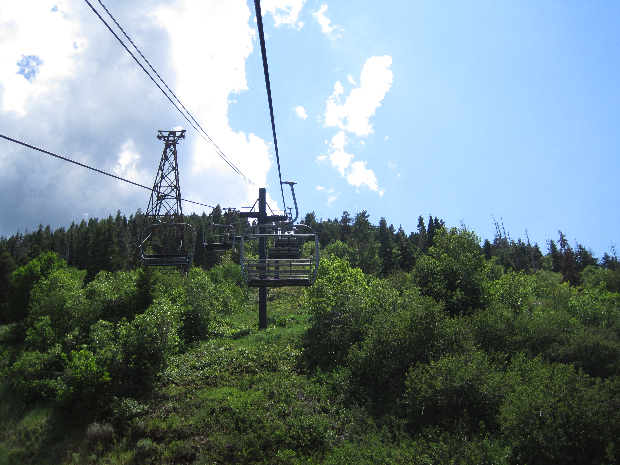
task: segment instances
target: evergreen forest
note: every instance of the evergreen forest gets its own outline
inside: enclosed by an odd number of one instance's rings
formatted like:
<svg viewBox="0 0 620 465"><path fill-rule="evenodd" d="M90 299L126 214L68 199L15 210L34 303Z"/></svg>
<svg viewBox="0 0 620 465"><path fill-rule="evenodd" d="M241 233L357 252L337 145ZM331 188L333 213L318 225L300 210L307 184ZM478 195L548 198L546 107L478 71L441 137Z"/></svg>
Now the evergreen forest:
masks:
<svg viewBox="0 0 620 465"><path fill-rule="evenodd" d="M482 239L464 226L453 227L436 217L419 217L417 230L408 233L383 219L372 225L366 211L323 221L308 213L303 221L318 234L321 258L318 276L313 286L273 288L268 291L268 329L258 330L258 290L244 286L237 249L223 253L204 250L201 243L213 224L234 223L240 233L248 222L216 208L209 214L185 216L198 237L193 265L185 275L172 268L142 267L138 245L147 220L142 212L90 220L52 231L49 226L0 238L0 464L340 464L363 463L406 464L610 464L620 463L620 266L615 249L597 258L584 244L572 244L563 232L543 247L510 236L499 223L494 238Z"/></svg>

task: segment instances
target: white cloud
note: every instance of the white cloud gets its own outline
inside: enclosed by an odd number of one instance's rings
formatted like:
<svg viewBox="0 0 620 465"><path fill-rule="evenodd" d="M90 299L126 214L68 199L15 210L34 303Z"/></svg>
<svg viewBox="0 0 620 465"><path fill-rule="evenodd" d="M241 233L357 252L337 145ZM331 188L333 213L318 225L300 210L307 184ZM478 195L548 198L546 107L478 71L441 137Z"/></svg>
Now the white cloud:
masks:
<svg viewBox="0 0 620 465"><path fill-rule="evenodd" d="M324 14L329 7L326 5L322 5L318 12L313 12L313 15L321 26L321 33L327 34L333 30L336 26L330 26L330 21Z"/></svg>
<svg viewBox="0 0 620 465"><path fill-rule="evenodd" d="M329 154L332 165L340 172L341 176L345 176L345 170L349 165L354 156L345 152L344 148L346 145L346 136L343 130L334 135L330 147L331 152Z"/></svg>
<svg viewBox="0 0 620 465"><path fill-rule="evenodd" d="M351 162L355 156L344 151L348 142L346 134L348 132L360 137L365 136L373 132L372 125L369 120L379 106L391 86L393 74L389 69L392 61L391 57L386 55L382 57L372 57L367 60L362 69L359 87L353 89L342 104L341 97L344 93L344 88L339 80L335 83L334 90L327 101L324 122L324 127L335 127L340 129L329 145L329 154L332 165L338 170L341 176L345 176L349 184L358 187L365 185L382 196L384 191L379 189L375 173L370 169L366 168L366 161ZM361 139L358 143L358 148L362 149L367 144ZM346 79L355 86L355 79L349 74Z"/></svg>
<svg viewBox="0 0 620 465"><path fill-rule="evenodd" d="M153 182L164 144L156 139L157 131L189 125L137 65L86 4L69 0L0 0L0 128L7 135L77 161L149 186ZM114 2L108 8L183 103L233 163L258 185L253 187L235 173L190 126L178 147L182 197L205 204L238 207L253 205L259 187L266 186L273 147L254 134L230 127L228 111L235 94L247 89L245 61L252 51L256 31L247 1L205 2L201 0L166 0L159 2L138 1ZM92 217L102 217L119 210L128 216L139 208L144 211L148 203L147 191L45 155L1 139L0 144L0 199L0 235L14 234L16 230L48 223L54 228L81 221L84 211ZM183 212L202 211L204 207L185 203ZM33 66L40 71L28 81L24 76ZM22 56L38 58L22 62L24 74L17 74ZM187 44L200 44L200 54ZM271 208L278 208L276 202L270 201Z"/></svg>
<svg viewBox="0 0 620 465"><path fill-rule="evenodd" d="M389 68L393 59L388 55L381 57L372 57L367 60L362 70L359 87L351 91L344 104L340 103L339 95L343 94L343 89L339 82L336 83L335 90L328 100L325 115L325 126L332 127L338 127L354 133L359 136L368 135L372 130L372 126L369 122L369 118L374 115L385 95L391 86L393 75Z"/></svg>
<svg viewBox="0 0 620 465"><path fill-rule="evenodd" d="M305 0L263 0L261 7L262 14L270 13L273 15L276 27L283 25L287 25L290 27L296 27L300 28L304 25L303 21L299 21L299 16Z"/></svg>
<svg viewBox="0 0 620 465"><path fill-rule="evenodd" d="M213 4L197 0L181 0L175 6L160 9L157 14L162 26L166 28L171 40L171 57L177 76L177 93L182 101L191 102L188 108L234 165L259 186L265 186L268 172L272 162L268 144L253 133L235 132L228 124L228 99L230 94L246 90L245 61L253 48L252 40L255 32L249 25L250 11L246 3L241 1L230 1ZM201 181L212 169L218 172L217 176L227 188L211 191L212 199L210 204L227 201L229 205L252 204L257 196L256 187L246 183L214 152L212 145L201 138L196 138L193 149L193 172L196 176L190 192L204 192ZM196 60L195 51L187 43L200 43L204 49L200 53L209 60ZM272 11L282 7L287 2L265 2L265 10ZM204 73L205 68L218 69L218 73Z"/></svg>
<svg viewBox="0 0 620 465"><path fill-rule="evenodd" d="M80 44L83 40L78 33L78 24L73 20L66 19L61 10L70 7L64 1L36 0L20 0L19 2L3 1L0 12L0 35L2 42L0 49L0 86L11 90L2 95L2 111L14 111L21 116L25 115L27 103L44 95L55 87L58 80L72 76L75 69L74 57L80 48ZM38 73L29 77L26 73L17 74L20 69L18 62L28 62L32 63L39 62Z"/></svg>
<svg viewBox="0 0 620 465"><path fill-rule="evenodd" d="M307 115L305 110L302 106L298 106L294 108L295 113L296 111L297 116L303 119L307 119Z"/></svg>
<svg viewBox="0 0 620 465"><path fill-rule="evenodd" d="M121 177L128 179L135 182L146 182L146 173L142 173L142 177L137 170L137 164L140 160L140 156L135 147L133 142L130 138L122 145L117 164L114 169L114 173Z"/></svg>
<svg viewBox="0 0 620 465"><path fill-rule="evenodd" d="M341 120L347 117L346 108L340 104L340 100L339 96L344 93L344 88L338 80L334 87L334 91L327 101L324 126L327 127L339 127L344 130L344 126L341 121Z"/></svg>
<svg viewBox="0 0 620 465"><path fill-rule="evenodd" d="M321 191L322 191L326 188L323 186L316 186L316 190Z"/></svg>
<svg viewBox="0 0 620 465"><path fill-rule="evenodd" d="M348 80L351 84L356 85L357 85L357 84L352 76L353 75L348 74L347 77Z"/></svg>
<svg viewBox="0 0 620 465"><path fill-rule="evenodd" d="M379 191L376 178L372 170L365 169L366 162L362 161L358 161L351 164L352 170L347 176L347 181L352 185L359 187L365 185L374 191Z"/></svg>

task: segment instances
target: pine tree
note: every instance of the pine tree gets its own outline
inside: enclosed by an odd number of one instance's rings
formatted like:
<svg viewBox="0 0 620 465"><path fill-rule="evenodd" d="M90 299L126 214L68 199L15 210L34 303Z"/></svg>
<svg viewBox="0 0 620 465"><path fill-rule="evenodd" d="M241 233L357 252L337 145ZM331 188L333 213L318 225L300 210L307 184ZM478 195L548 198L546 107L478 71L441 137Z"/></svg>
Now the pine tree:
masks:
<svg viewBox="0 0 620 465"><path fill-rule="evenodd" d="M559 241L560 247L561 267L560 271L563 277L561 282L567 282L571 285L575 286L579 284L580 277L579 276L579 270L575 256L575 255L566 238L562 232L558 230L560 237Z"/></svg>
<svg viewBox="0 0 620 465"><path fill-rule="evenodd" d="M429 215L429 218L427 230L427 241L428 247L432 246L433 242L433 239L435 235L435 224L431 215Z"/></svg>
<svg viewBox="0 0 620 465"><path fill-rule="evenodd" d="M418 247L419 254L426 254L428 247L427 234L425 225L423 217L420 215L418 219L418 226L417 226L419 238Z"/></svg>
<svg viewBox="0 0 620 465"><path fill-rule="evenodd" d="M365 210L356 215L347 244L353 253L351 260L351 265L355 267L359 267L364 273L369 274L377 273L381 267L381 261L378 255L379 245L375 238L375 227L368 221L369 215Z"/></svg>
<svg viewBox="0 0 620 465"><path fill-rule="evenodd" d="M121 262L118 251L117 228L112 216L94 225L88 250L87 273L86 279L89 281L95 278L98 273L103 270L111 272L120 270L121 266Z"/></svg>
<svg viewBox="0 0 620 465"><path fill-rule="evenodd" d="M378 236L379 246L378 254L381 261L381 273L383 276L387 276L395 269L396 265L394 254L394 229L392 224L388 227L385 218L381 218L379 226Z"/></svg>

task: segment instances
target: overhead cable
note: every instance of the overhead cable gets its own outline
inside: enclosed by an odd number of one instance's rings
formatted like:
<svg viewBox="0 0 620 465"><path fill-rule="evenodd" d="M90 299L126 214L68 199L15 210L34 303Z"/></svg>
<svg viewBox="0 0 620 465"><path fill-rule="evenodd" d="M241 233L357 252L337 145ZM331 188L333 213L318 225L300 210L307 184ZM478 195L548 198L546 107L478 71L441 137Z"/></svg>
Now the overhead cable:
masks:
<svg viewBox="0 0 620 465"><path fill-rule="evenodd" d="M185 114L179 107L159 84L130 50L118 35L116 34L105 20L88 0L84 0L104 24L108 29L147 75L194 129L198 132L204 140L212 144L216 152L224 161L232 169L246 181L252 185L256 185L240 171L215 143L184 106L166 84L158 73L157 73L144 56L100 0L98 1L119 28L164 85L185 111Z"/></svg>
<svg viewBox="0 0 620 465"><path fill-rule="evenodd" d="M275 125L269 76L266 52L262 18L260 4L260 0L254 0L255 7L261 50L264 72L269 105L273 137L279 178L284 210L286 213L286 206L284 196L283 187L278 149Z"/></svg>
<svg viewBox="0 0 620 465"><path fill-rule="evenodd" d="M116 179L151 191L154 189L118 176L98 169L65 157L58 155L54 153L37 147L2 134L0 134L0 137L10 141L32 149L52 156L65 161L75 164L79 166ZM185 199L180 200L191 203L210 208L215 208L208 205ZM174 198L171 195L170 198Z"/></svg>

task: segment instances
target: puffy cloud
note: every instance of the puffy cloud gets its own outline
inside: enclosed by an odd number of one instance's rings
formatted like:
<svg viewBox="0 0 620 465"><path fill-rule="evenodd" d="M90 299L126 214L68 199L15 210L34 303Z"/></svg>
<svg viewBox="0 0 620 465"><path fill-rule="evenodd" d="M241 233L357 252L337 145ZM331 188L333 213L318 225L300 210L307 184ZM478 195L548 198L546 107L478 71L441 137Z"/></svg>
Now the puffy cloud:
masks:
<svg viewBox="0 0 620 465"><path fill-rule="evenodd" d="M79 50L83 39L78 32L80 26L75 19L67 19L61 10L70 9L66 2L58 2L42 0L20 0L20 2L3 2L0 14L0 36L2 43L0 50L0 85L6 90L11 89L2 95L2 112L14 111L19 115L25 115L27 101L38 98L51 90L59 79L66 78L73 75L75 68L74 56Z"/></svg>
<svg viewBox="0 0 620 465"><path fill-rule="evenodd" d="M346 131L359 137L366 136L373 132L372 125L369 120L379 106L391 86L393 73L389 70L392 60L388 55L381 57L371 57L365 62L360 78L360 86L352 90L342 104L341 97L344 93L344 88L340 82L336 82L333 92L327 101L324 122L324 127L336 127L341 130L331 139L329 156L332 164L342 176L346 176L348 183L357 187L364 185L383 196L383 191L379 189L376 177L373 170L366 168L366 161L351 162L355 156L344 151L347 141ZM355 85L355 79L348 74L348 82ZM358 145L362 147L366 144L362 139Z"/></svg>
<svg viewBox="0 0 620 465"><path fill-rule="evenodd" d="M343 105L340 101L340 97L343 93L342 85L337 81L334 93L329 97L325 114L325 126L332 127L338 127L354 133L359 136L363 136L372 132L372 126L369 122L369 118L374 115L385 95L391 86L393 76L389 68L393 59L388 55L381 57L372 57L367 60L363 68L360 78L360 86L352 90Z"/></svg>
<svg viewBox="0 0 620 465"><path fill-rule="evenodd" d="M313 15L321 26L321 32L326 34L332 31L336 26L330 26L330 21L324 14L329 7L325 4L320 7L319 11L313 13Z"/></svg>
<svg viewBox="0 0 620 465"><path fill-rule="evenodd" d="M139 174L136 167L137 163L140 159L140 156L135 147L133 142L130 138L122 145L117 164L114 169L114 173L119 176L135 182L146 182L147 178L146 173Z"/></svg>
<svg viewBox="0 0 620 465"><path fill-rule="evenodd" d="M187 128L186 139L179 142L178 151L182 197L206 204L239 207L254 204L258 190L238 176L190 126L143 72L85 3L66 0L21 0L17 2L2 2L0 14L0 126L4 134L80 162L149 186L153 183L164 144L156 138L158 129L171 129L182 125ZM155 2L135 0L108 5L112 13L179 98L232 162L259 186L265 186L272 161L270 153L272 147L256 135L231 128L228 119L230 96L247 89L245 61L252 51L256 32L251 20L251 12L245 0L218 2L187 0ZM128 215L140 208L145 211L149 196L148 191L112 179L4 140L0 140L0 199L0 235L14 234L17 229L49 223L54 229L88 217L101 217L118 210ZM203 207L184 203L184 212L202 211ZM199 60L195 46L199 44Z"/></svg>
<svg viewBox="0 0 620 465"><path fill-rule="evenodd" d="M229 127L227 114L230 94L246 90L245 61L252 51L255 32L249 25L250 11L245 2L238 1L213 4L196 0L182 0L173 7L166 7L159 10L156 15L170 36L172 63L176 71L178 94L182 101L191 102L189 110L207 131L214 136L215 143L238 168L257 185L264 186L272 162L267 143L252 133L236 132ZM197 196L204 183L197 181L212 173L208 170L216 170L218 179L228 179L224 185L228 185L228 189L219 189L211 194L213 199L210 204L221 202L236 205L247 203L252 204L257 194L256 187L242 181L214 150L212 144L202 138L196 138L193 147L193 171L196 180L189 187L191 193ZM208 57L208 69L217 69L218 73L205 73L205 60L195 60L195 51L187 43L202 43L202 54ZM266 2L266 7L280 7L284 2Z"/></svg>
<svg viewBox="0 0 620 465"><path fill-rule="evenodd" d="M303 119L307 119L307 115L305 110L302 106L298 106L294 108L295 113L296 111L297 116Z"/></svg>
<svg viewBox="0 0 620 465"><path fill-rule="evenodd" d="M365 185L374 191L379 191L376 178L372 170L369 170L365 168L366 162L364 161L358 161L351 164L352 169L347 176L347 181L352 185L359 187Z"/></svg>
<svg viewBox="0 0 620 465"><path fill-rule="evenodd" d="M303 21L299 21L299 17L305 0L264 0L261 4L261 11L263 15L270 13L273 15L276 27L283 25L287 25L290 27L296 27L300 28L304 25Z"/></svg>
<svg viewBox="0 0 620 465"><path fill-rule="evenodd" d="M341 176L344 176L345 170L349 165L354 156L345 152L344 148L347 142L345 132L341 131L334 135L330 147L331 152L329 154L332 165L340 172Z"/></svg>

